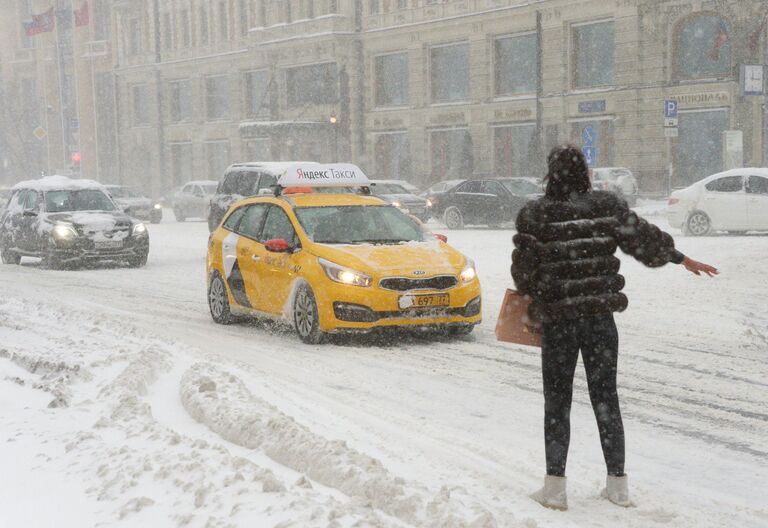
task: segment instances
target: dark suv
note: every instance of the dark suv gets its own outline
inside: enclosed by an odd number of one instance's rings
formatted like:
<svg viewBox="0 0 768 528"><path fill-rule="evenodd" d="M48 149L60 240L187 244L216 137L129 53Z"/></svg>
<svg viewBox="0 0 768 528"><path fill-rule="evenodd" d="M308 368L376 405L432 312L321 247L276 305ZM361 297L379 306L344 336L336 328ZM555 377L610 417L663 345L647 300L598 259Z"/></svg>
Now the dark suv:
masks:
<svg viewBox="0 0 768 528"><path fill-rule="evenodd" d="M266 193L270 193L275 185L280 174L291 164L297 162L275 163L250 162L235 164L227 168L216 192L211 199L208 220L208 225L211 232L218 226L231 205L240 199Z"/></svg>
<svg viewBox="0 0 768 528"><path fill-rule="evenodd" d="M541 195L541 187L532 178L492 178L479 180L469 180L432 199L433 216L442 220L449 229L460 229L467 225L484 225L495 227L514 221L519 211L527 201Z"/></svg>
<svg viewBox="0 0 768 528"><path fill-rule="evenodd" d="M108 260L125 262L134 268L146 265L149 249L149 235L146 227L142 222L132 219L117 207L105 188L96 182L85 180L74 180L61 176L52 176L32 181L24 182L15 186L7 208L0 216L0 255L5 264L18 264L23 256L41 257L44 266L51 268L61 268L83 263Z"/></svg>

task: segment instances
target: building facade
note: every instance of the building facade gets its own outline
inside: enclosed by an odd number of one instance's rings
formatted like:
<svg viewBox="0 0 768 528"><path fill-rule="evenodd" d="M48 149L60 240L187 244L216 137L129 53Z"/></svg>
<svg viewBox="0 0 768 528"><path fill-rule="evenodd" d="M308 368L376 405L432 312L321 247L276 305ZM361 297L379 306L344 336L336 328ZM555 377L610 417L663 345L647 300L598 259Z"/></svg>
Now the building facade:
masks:
<svg viewBox="0 0 768 528"><path fill-rule="evenodd" d="M766 10L762 0L307 0L122 0L110 2L93 0L90 24L56 36L36 35L31 53L23 40L0 44L0 72L3 97L22 97L17 106L30 106L28 128L48 116L46 141L37 140L37 158L48 168L58 168L77 144L83 176L140 185L157 196L190 179L217 179L230 162L250 160L352 160L377 177L408 179L423 186L442 179L484 176L540 176L545 151L566 140L587 147L597 166L627 166L639 177L643 191L656 192L685 185L723 168L724 132L741 131L744 166L768 166L765 98L741 95L740 65L766 63ZM0 17L7 31L19 31L24 13L51 4L4 0L13 17ZM75 103L50 83L56 72L71 72L76 94ZM677 102L679 127L665 132L663 106L668 99ZM72 58L59 65L45 49L65 48L71 39ZM78 108L77 142L72 138L71 121L61 103ZM32 168L6 162L6 180ZM79 7L60 2L58 10Z"/></svg>

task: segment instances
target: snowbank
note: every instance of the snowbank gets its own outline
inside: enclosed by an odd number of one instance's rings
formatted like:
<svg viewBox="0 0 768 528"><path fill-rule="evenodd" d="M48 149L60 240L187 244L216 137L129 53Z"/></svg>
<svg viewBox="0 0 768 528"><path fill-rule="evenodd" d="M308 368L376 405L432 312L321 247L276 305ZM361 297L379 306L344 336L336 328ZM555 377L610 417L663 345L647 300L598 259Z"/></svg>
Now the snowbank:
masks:
<svg viewBox="0 0 768 528"><path fill-rule="evenodd" d="M307 475L321 484L335 488L409 524L422 527L467 527L488 528L497 526L496 518L477 504L462 503L451 497L450 489L444 488L433 497L427 489L415 483L408 483L392 474L376 459L352 449L343 441L327 439L314 433L271 405L251 394L240 379L210 364L199 363L192 366L182 377L181 388L182 403L191 416L230 442L246 447L262 451L277 462Z"/></svg>

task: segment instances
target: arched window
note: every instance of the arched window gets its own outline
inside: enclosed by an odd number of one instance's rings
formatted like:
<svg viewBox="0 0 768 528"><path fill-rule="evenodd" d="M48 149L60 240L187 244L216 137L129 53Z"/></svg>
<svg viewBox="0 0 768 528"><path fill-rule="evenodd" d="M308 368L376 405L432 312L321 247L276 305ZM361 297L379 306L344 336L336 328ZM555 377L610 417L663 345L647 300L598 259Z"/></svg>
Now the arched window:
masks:
<svg viewBox="0 0 768 528"><path fill-rule="evenodd" d="M676 47L675 62L677 79L690 79L720 77L730 76L732 72L732 37L730 25L722 18L713 14L696 14L685 19L679 24L676 35Z"/></svg>

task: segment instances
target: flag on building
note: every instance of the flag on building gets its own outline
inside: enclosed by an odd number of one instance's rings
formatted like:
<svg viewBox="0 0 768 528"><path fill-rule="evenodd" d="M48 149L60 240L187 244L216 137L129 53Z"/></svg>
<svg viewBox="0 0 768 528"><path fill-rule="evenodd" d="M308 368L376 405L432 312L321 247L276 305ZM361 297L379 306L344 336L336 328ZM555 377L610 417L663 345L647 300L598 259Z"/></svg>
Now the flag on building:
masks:
<svg viewBox="0 0 768 528"><path fill-rule="evenodd" d="M50 8L42 14L32 15L31 19L23 22L26 35L30 37L41 33L54 31L55 25L54 8Z"/></svg>
<svg viewBox="0 0 768 528"><path fill-rule="evenodd" d="M724 21L720 20L717 27L712 48L708 56L713 61L720 61L720 50L729 40L729 34Z"/></svg>
<svg viewBox="0 0 768 528"><path fill-rule="evenodd" d="M766 27L766 23L768 23L768 13L762 19L760 25L750 36L748 42L748 46L751 53L754 54L758 53L758 49L761 37Z"/></svg>
<svg viewBox="0 0 768 528"><path fill-rule="evenodd" d="M73 11L74 14L75 24L76 27L87 26L89 23L89 6L87 1L84 1L80 8Z"/></svg>

